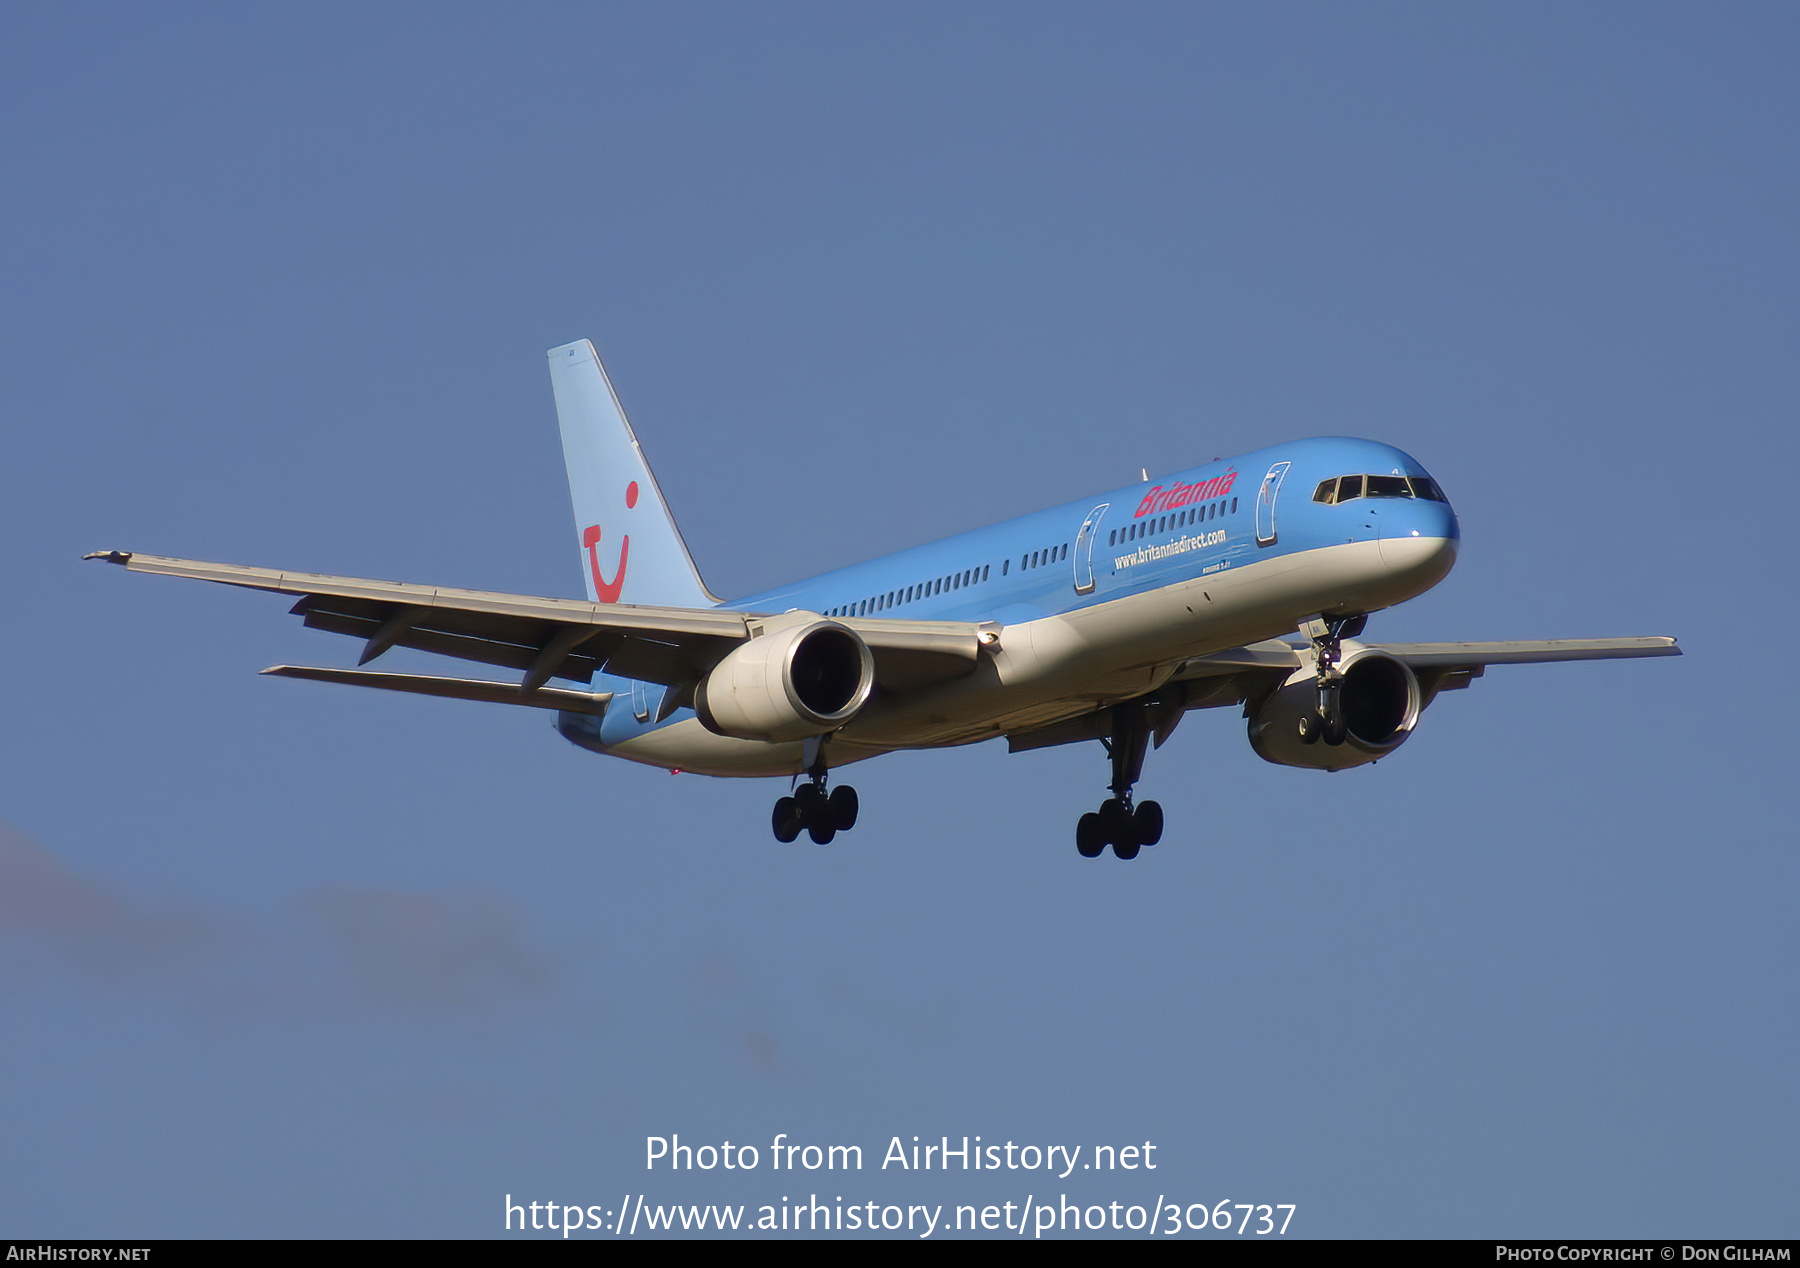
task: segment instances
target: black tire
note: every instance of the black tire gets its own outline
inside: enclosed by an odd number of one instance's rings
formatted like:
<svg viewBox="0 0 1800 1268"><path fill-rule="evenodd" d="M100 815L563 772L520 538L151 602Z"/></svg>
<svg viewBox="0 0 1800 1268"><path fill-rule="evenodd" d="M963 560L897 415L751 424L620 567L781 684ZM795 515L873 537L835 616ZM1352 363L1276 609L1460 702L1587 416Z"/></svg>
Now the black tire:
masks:
<svg viewBox="0 0 1800 1268"><path fill-rule="evenodd" d="M1329 719L1324 723L1322 738L1328 746L1335 747L1344 743L1347 733L1347 725L1340 716Z"/></svg>
<svg viewBox="0 0 1800 1268"><path fill-rule="evenodd" d="M1134 837L1144 846L1155 846L1161 840L1164 824L1163 811L1158 802L1150 800L1141 803L1137 806L1133 816L1132 827Z"/></svg>
<svg viewBox="0 0 1800 1268"><path fill-rule="evenodd" d="M1118 798L1108 798L1102 804L1097 816L1104 840L1107 844L1130 838L1130 816L1123 803Z"/></svg>
<svg viewBox="0 0 1800 1268"><path fill-rule="evenodd" d="M794 798L785 796L775 803L772 818L773 831L777 840L784 844L791 843L796 840L802 827L801 816Z"/></svg>
<svg viewBox="0 0 1800 1268"><path fill-rule="evenodd" d="M854 788L847 785L841 785L830 793L827 804L830 816L838 831L847 831L853 828L857 821L859 810L859 798Z"/></svg>
<svg viewBox="0 0 1800 1268"><path fill-rule="evenodd" d="M1085 858L1097 858L1105 851L1107 843L1100 816L1092 811L1082 815L1078 821L1076 836L1078 852Z"/></svg>
<svg viewBox="0 0 1800 1268"><path fill-rule="evenodd" d="M838 830L833 823L815 821L808 825L808 833L813 843L819 846L830 845Z"/></svg>
<svg viewBox="0 0 1800 1268"><path fill-rule="evenodd" d="M1115 854L1119 859L1126 860L1134 859L1138 855L1141 844L1129 831L1121 838L1115 838L1112 847Z"/></svg>
<svg viewBox="0 0 1800 1268"><path fill-rule="evenodd" d="M802 825L809 828L824 821L826 817L826 800L820 788L814 783L804 783L795 790L793 798L798 808Z"/></svg>

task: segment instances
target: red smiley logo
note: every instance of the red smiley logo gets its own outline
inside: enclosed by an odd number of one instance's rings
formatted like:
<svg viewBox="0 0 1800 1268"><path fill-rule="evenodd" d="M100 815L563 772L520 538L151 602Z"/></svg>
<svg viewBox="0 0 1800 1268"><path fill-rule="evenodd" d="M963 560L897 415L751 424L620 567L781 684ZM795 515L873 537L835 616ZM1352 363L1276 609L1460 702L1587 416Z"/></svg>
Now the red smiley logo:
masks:
<svg viewBox="0 0 1800 1268"><path fill-rule="evenodd" d="M614 579L609 582L604 578L599 561L597 548L603 534L602 526L592 525L583 530L582 545L587 552L598 601L604 603L615 603L619 601L627 570L630 538L628 534L622 535L620 552ZM640 488L634 480L628 484L625 493L625 504L628 509L635 508Z"/></svg>

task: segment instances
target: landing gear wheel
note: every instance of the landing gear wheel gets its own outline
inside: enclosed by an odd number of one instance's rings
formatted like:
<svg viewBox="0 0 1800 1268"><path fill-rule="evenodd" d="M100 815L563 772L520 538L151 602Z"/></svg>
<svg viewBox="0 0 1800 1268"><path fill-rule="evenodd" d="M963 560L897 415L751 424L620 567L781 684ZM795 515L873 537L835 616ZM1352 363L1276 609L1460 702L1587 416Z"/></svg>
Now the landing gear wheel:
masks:
<svg viewBox="0 0 1800 1268"><path fill-rule="evenodd" d="M1144 846L1154 846L1160 841L1163 829L1163 813L1159 803L1155 801L1144 801L1137 806L1132 818L1132 830L1136 839Z"/></svg>
<svg viewBox="0 0 1800 1268"><path fill-rule="evenodd" d="M808 824L808 833L813 843L819 846L830 845L837 832L837 826L828 820L824 821L815 820Z"/></svg>
<svg viewBox="0 0 1800 1268"><path fill-rule="evenodd" d="M859 798L853 787L846 785L841 785L830 793L827 804L828 813L837 831L847 831L853 828L857 820L859 809Z"/></svg>
<svg viewBox="0 0 1800 1268"><path fill-rule="evenodd" d="M1095 858L1104 852L1107 842L1100 815L1093 812L1087 812L1082 815L1078 821L1076 836L1078 852L1085 858Z"/></svg>
<svg viewBox="0 0 1800 1268"><path fill-rule="evenodd" d="M776 839L783 844L791 843L796 840L803 824L798 806L793 797L785 796L776 801L772 816L772 827Z"/></svg>
<svg viewBox="0 0 1800 1268"><path fill-rule="evenodd" d="M1116 842L1123 837L1129 836L1130 826L1130 813L1122 801L1117 798L1108 798L1102 804L1097 816L1105 841Z"/></svg>
<svg viewBox="0 0 1800 1268"><path fill-rule="evenodd" d="M1124 860L1134 859L1139 853L1141 843L1129 829L1123 837L1116 837L1113 842L1113 850L1117 858Z"/></svg>
<svg viewBox="0 0 1800 1268"><path fill-rule="evenodd" d="M1343 743L1347 734L1347 725L1341 716L1334 716L1325 720L1322 730L1324 742L1329 746L1336 747Z"/></svg>
<svg viewBox="0 0 1800 1268"><path fill-rule="evenodd" d="M826 807L826 798L821 788L816 783L804 783L797 788L793 795L804 825L809 826L823 818Z"/></svg>

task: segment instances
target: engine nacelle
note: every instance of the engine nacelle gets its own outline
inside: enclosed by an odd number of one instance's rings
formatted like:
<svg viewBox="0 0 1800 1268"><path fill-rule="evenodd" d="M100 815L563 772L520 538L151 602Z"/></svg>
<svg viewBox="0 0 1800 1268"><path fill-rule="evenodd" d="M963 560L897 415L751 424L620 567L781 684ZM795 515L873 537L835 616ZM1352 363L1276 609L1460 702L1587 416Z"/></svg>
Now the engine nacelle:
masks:
<svg viewBox="0 0 1800 1268"><path fill-rule="evenodd" d="M1408 666L1390 656L1343 641L1341 704L1347 731L1344 743L1334 746L1323 741L1307 744L1299 738L1298 723L1303 714L1316 714L1318 702L1315 673L1310 666L1295 673L1282 686L1265 699L1249 719L1248 734L1253 749L1268 762L1289 766L1336 771L1372 762L1394 751L1410 736L1424 704L1418 682Z"/></svg>
<svg viewBox="0 0 1800 1268"><path fill-rule="evenodd" d="M695 690L695 713L704 726L722 736L766 741L789 741L832 732L853 717L867 700L875 684L873 658L865 642L851 629L813 613L797 612L764 623L764 633L745 642L719 662Z"/></svg>

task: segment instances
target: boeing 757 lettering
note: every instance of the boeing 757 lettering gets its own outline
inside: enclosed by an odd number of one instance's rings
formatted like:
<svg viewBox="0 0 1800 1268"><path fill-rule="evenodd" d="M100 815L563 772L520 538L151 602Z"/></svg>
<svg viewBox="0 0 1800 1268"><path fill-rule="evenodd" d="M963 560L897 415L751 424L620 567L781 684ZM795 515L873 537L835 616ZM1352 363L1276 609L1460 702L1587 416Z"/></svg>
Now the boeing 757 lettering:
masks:
<svg viewBox="0 0 1800 1268"><path fill-rule="evenodd" d="M677 771L796 781L772 810L775 837L826 844L858 820L856 791L830 777L846 765L896 750L963 745L1004 736L1012 752L1099 740L1110 759L1110 795L1076 825L1079 853L1132 858L1163 835L1161 806L1133 798L1148 748L1162 746L1189 710L1242 706L1253 750L1273 764L1337 772L1394 753L1439 693L1466 687L1491 665L1680 654L1673 638L1386 644L1359 642L1369 615L1423 593L1448 575L1458 553L1459 523L1443 491L1415 459L1388 445L1345 437L1297 441L1161 477L724 603L704 585L592 345L584 340L548 352L587 595L585 602L270 570L113 551L89 555L127 568L291 594L306 626L362 639L361 666L397 645L513 670L507 681L281 665L264 674L554 710L561 735L588 750Z"/></svg>

